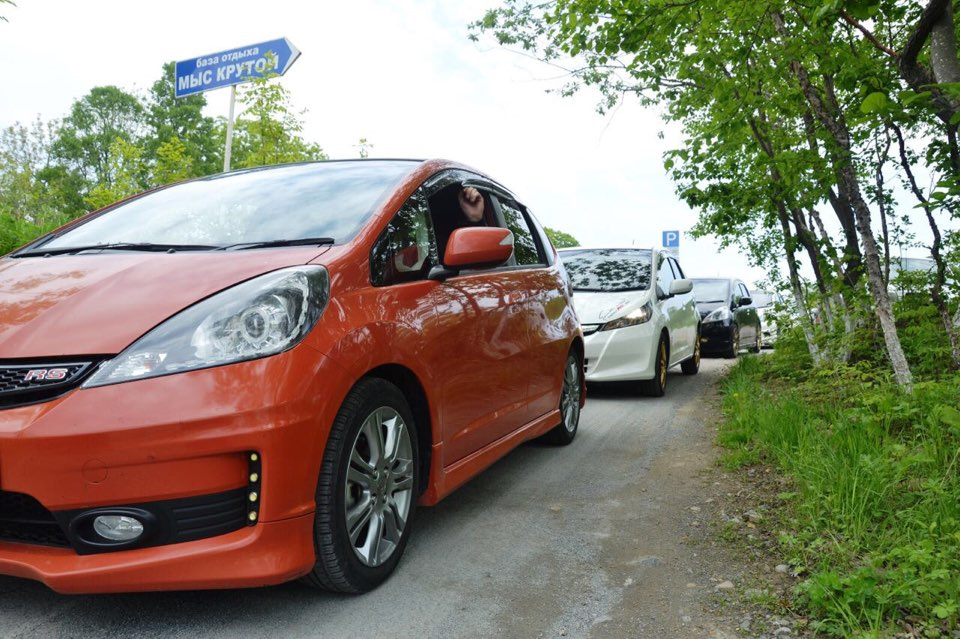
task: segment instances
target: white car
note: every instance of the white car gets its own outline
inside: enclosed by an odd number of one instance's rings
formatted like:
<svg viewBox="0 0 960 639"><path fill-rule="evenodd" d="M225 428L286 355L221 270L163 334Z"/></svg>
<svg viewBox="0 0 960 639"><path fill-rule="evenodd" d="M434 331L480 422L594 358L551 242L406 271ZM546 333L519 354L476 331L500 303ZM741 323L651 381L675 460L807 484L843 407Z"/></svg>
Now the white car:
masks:
<svg viewBox="0 0 960 639"><path fill-rule="evenodd" d="M684 276L676 257L658 250L629 248L574 248L559 251L574 293L574 304L585 338L585 373L587 382L640 381L644 395L663 396L666 384L668 369L679 364L684 374L697 374L700 362L699 316L692 292L692 282Z"/></svg>

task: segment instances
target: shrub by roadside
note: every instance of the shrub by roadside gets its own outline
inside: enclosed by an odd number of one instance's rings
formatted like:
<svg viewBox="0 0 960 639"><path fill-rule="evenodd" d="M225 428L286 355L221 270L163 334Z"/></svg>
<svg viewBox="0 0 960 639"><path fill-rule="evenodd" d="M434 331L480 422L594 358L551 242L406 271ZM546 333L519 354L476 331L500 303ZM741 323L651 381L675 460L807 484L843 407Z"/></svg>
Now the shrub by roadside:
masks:
<svg viewBox="0 0 960 639"><path fill-rule="evenodd" d="M780 519L785 525L778 538L784 555L802 579L795 592L796 604L806 610L813 630L837 636L882 637L909 629L907 636L952 636L960 617L960 400L960 375L944 375L934 381L918 381L912 395L905 395L868 360L839 368L813 369L802 355L802 346L788 340L770 357L746 357L734 368L724 386L724 408L727 418L717 441L729 450L722 462L732 468L759 462L775 464L791 481L791 492L780 495L790 508Z"/></svg>

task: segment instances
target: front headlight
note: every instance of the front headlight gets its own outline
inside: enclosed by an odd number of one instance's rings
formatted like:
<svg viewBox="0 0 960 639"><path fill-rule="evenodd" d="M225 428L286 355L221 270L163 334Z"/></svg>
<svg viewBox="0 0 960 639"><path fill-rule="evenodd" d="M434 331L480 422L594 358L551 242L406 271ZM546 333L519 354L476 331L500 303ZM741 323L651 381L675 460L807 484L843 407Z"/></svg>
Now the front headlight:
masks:
<svg viewBox="0 0 960 639"><path fill-rule="evenodd" d="M728 307L725 306L718 308L711 312L703 319L703 323L724 321L732 319L733 316L731 311Z"/></svg>
<svg viewBox="0 0 960 639"><path fill-rule="evenodd" d="M606 323L600 327L600 331L612 330L642 324L648 322L652 317L653 311L651 303L647 303L622 317Z"/></svg>
<svg viewBox="0 0 960 639"><path fill-rule="evenodd" d="M214 295L175 315L150 331L112 360L107 361L83 386L92 387L239 362L274 355L292 347L304 338L316 323L325 308L329 295L329 280L326 269L321 266L306 266L278 270L239 284Z"/></svg>

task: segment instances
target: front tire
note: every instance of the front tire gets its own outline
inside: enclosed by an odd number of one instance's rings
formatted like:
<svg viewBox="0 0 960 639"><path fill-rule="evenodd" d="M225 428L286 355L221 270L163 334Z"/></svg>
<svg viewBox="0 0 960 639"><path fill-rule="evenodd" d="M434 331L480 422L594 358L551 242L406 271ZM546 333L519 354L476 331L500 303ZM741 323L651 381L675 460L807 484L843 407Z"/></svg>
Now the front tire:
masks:
<svg viewBox="0 0 960 639"><path fill-rule="evenodd" d="M349 593L364 593L381 584L394 570L402 555L410 535L418 495L419 475L419 460L416 428L412 413L402 392L390 382L377 378L367 378L359 382L349 393L336 417L328 439L316 491L316 514L314 527L316 563L312 571L302 580L309 585L326 590Z"/></svg>
<svg viewBox="0 0 960 639"><path fill-rule="evenodd" d="M580 414L583 389L583 368L580 357L572 350L567 359L564 370L563 386L560 402L561 423L546 434L543 439L551 444L564 446L570 444L574 439L577 433Z"/></svg>
<svg viewBox="0 0 960 639"><path fill-rule="evenodd" d="M668 359L668 355L669 349L666 335L662 334L658 343L655 364L654 378L650 380L645 380L641 382L640 390L643 395L654 397L662 397L665 393L665 388L667 379Z"/></svg>

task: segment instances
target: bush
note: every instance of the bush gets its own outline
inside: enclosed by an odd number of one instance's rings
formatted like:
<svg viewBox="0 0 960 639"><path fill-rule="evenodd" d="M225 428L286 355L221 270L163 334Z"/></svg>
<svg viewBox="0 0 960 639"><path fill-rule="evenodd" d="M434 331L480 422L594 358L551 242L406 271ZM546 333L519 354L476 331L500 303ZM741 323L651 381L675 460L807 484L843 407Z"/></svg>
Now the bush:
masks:
<svg viewBox="0 0 960 639"><path fill-rule="evenodd" d="M797 485L788 519L791 527L780 536L789 560L807 576L797 589L798 602L806 607L821 631L840 636L878 633L907 615L924 620L921 624L938 634L957 627L960 610L960 435L960 376L940 370L936 379L918 382L912 394L905 394L871 363L815 370L803 363L789 337L771 357L741 359L725 383L724 408L727 416L718 443L732 449L728 462L762 459L777 465Z"/></svg>

